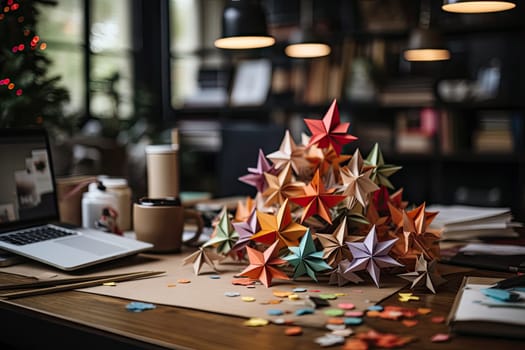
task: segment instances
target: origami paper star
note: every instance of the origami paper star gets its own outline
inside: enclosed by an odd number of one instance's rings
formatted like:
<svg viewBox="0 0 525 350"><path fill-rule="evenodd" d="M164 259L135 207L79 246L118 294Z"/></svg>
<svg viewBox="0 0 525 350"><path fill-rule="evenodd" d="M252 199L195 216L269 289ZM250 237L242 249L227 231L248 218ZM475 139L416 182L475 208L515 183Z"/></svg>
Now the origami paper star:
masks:
<svg viewBox="0 0 525 350"><path fill-rule="evenodd" d="M273 279L277 278L289 280L288 276L276 267L286 263L286 261L276 256L278 252L278 242L276 241L263 252L262 252L250 247L246 247L249 260L249 266L244 269L240 274L240 275L261 281L266 287L270 286Z"/></svg>
<svg viewBox="0 0 525 350"><path fill-rule="evenodd" d="M330 216L329 209L337 204L346 198L346 196L333 194L334 189L326 190L322 181L320 180L319 171L316 172L312 180L304 189L305 196L295 197L291 197L290 200L304 208L303 214L301 220L302 223L307 218L313 215L317 214L330 224L332 222Z"/></svg>
<svg viewBox="0 0 525 350"><path fill-rule="evenodd" d="M280 169L288 164L290 164L294 172L298 174L301 168L308 166L308 163L304 157L304 146L297 146L294 141L290 134L289 130L286 130L285 135L280 146L279 150L274 152L267 155L268 159L272 160L276 168Z"/></svg>
<svg viewBox="0 0 525 350"><path fill-rule="evenodd" d="M387 178L402 168L401 166L397 166L384 163L383 155L382 154L377 143L376 143L371 151L365 161L365 165L370 166L374 166L372 173L371 178L376 184L385 186L392 189L394 188L393 184Z"/></svg>
<svg viewBox="0 0 525 350"><path fill-rule="evenodd" d="M339 286L343 286L351 282L356 284L364 281L358 275L348 270L349 265L350 267L350 262L347 258L338 263L336 268L330 274L329 284L336 284Z"/></svg>
<svg viewBox="0 0 525 350"><path fill-rule="evenodd" d="M304 183L300 182L293 182L292 171L289 163L282 168L277 176L267 173L264 174L267 184L268 182L268 187L262 194L266 199L265 206L277 205L282 205L285 199L292 196L302 195Z"/></svg>
<svg viewBox="0 0 525 350"><path fill-rule="evenodd" d="M261 228L262 229L251 237L252 240L269 245L277 241L277 248L279 249L286 246L299 246L299 238L301 238L308 228L293 221L289 205L287 199L283 204L279 209L277 216L257 211L257 218Z"/></svg>
<svg viewBox="0 0 525 350"><path fill-rule="evenodd" d="M364 172L361 172L362 156L357 148L349 164L340 170L341 178L345 187L344 195L355 197L363 207L366 207L368 203L368 198L369 194L379 190L379 187L370 179L373 169L370 169Z"/></svg>
<svg viewBox="0 0 525 350"><path fill-rule="evenodd" d="M347 134L350 123L340 123L340 118L336 100L334 100L322 120L314 119L304 119L304 120L312 134L308 144L310 146L315 144L320 148L326 148L330 145L332 145L336 153L340 154L343 146L357 139L357 137Z"/></svg>
<svg viewBox="0 0 525 350"><path fill-rule="evenodd" d="M239 235L239 239L237 240L231 250L237 251L241 250L250 242L251 238L254 234L260 230L260 227L257 218L256 212L256 208L254 207L251 212L249 216L245 222L236 222L232 223L233 226L236 232L237 231Z"/></svg>
<svg viewBox="0 0 525 350"><path fill-rule="evenodd" d="M277 169L269 163L265 156L263 151L259 148L259 153L258 160L256 168L248 168L249 174L239 177L238 180L245 183L255 187L258 192L263 192L267 187L266 180L264 174L266 173L273 174L277 174Z"/></svg>
<svg viewBox="0 0 525 350"><path fill-rule="evenodd" d="M332 234L328 234L318 233L316 235L323 248L323 258L327 263L333 267L339 264L342 260L347 259L351 259L352 256L348 247L345 242L347 234L347 221L346 215L337 227Z"/></svg>
<svg viewBox="0 0 525 350"><path fill-rule="evenodd" d="M326 148L322 149L312 145L305 152L305 159L307 159L310 164L310 168L315 169L319 169L321 175L323 176L331 170L336 173L336 179L339 180L339 169L341 168L341 164L346 162L353 156L344 154L337 154L332 145L330 145ZM304 173L308 173L305 170Z"/></svg>
<svg viewBox="0 0 525 350"><path fill-rule="evenodd" d="M193 262L193 267L195 275L199 275L202 268L205 263L213 269L213 270L217 272L217 269L213 261L216 260L220 260L224 257L218 255L210 249L207 249L203 247L198 247L200 248L183 260L183 266Z"/></svg>
<svg viewBox="0 0 525 350"><path fill-rule="evenodd" d="M446 282L446 280L441 277L437 271L437 260L435 259L429 262L428 263L423 254L420 254L416 262L415 271L402 274L399 274L398 276L412 282L411 289L418 287L425 287L429 289L432 293L436 294L435 287L436 287Z"/></svg>
<svg viewBox="0 0 525 350"><path fill-rule="evenodd" d="M353 257L350 265L345 272L350 271L350 272L357 271L366 270L372 278L377 287L379 286L380 269L384 267L397 266L403 266L387 254L397 239L380 242L377 241L377 238L375 226L373 226L363 242L351 243L347 243Z"/></svg>
<svg viewBox="0 0 525 350"><path fill-rule="evenodd" d="M311 278L317 282L316 272L331 269L331 266L324 261L322 256L324 252L320 251L316 251L316 249L309 229L308 228L301 240L299 247L288 247L292 254L283 257L284 260L289 262L294 268L294 279L306 274Z"/></svg>
<svg viewBox="0 0 525 350"><path fill-rule="evenodd" d="M438 257L432 246L440 237L439 233L426 230L438 213L436 212L425 212L425 203L424 203L411 211L403 211L403 233L405 240L405 253L407 253L414 247L423 253L427 259L431 260Z"/></svg>
<svg viewBox="0 0 525 350"><path fill-rule="evenodd" d="M204 244L203 243L203 247L207 247L212 246L216 247L218 253L223 254L228 254L231 250L236 241L239 239L239 234L235 230L233 226L229 217L227 208L224 206L219 216L219 221L215 229L214 236Z"/></svg>
<svg viewBox="0 0 525 350"><path fill-rule="evenodd" d="M246 197L245 201L240 200L237 202L237 206L235 211L234 222L243 222L247 220L250 215L256 207L256 204L254 199L248 196L249 197Z"/></svg>

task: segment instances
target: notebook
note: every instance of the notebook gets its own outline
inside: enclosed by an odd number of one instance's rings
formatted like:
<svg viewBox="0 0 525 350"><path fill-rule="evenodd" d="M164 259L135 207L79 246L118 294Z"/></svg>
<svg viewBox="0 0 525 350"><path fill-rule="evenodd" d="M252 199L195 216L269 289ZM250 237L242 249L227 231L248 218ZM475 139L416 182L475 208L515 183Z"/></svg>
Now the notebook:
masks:
<svg viewBox="0 0 525 350"><path fill-rule="evenodd" d="M57 194L48 134L45 129L19 129L7 128L0 131L0 248L66 271L75 270L133 254L149 249L153 245L138 240L96 230L77 227L60 223Z"/></svg>

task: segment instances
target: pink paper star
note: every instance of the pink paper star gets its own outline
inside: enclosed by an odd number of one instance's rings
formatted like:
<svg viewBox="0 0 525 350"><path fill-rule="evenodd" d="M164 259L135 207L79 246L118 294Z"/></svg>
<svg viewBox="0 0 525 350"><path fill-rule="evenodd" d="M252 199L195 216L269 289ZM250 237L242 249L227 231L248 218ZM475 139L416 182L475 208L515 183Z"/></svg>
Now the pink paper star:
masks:
<svg viewBox="0 0 525 350"><path fill-rule="evenodd" d="M286 261L276 256L278 253L278 242L275 242L263 252L261 252L251 247L247 247L247 251L250 264L240 274L240 275L261 281L266 287L270 286L273 279L278 278L286 280L290 280L288 276L276 267L287 263Z"/></svg>
<svg viewBox="0 0 525 350"><path fill-rule="evenodd" d="M254 207L248 218L246 222L237 222L231 223L239 235L239 239L235 243L232 249L234 251L238 251L243 249L247 246L251 239L254 234L260 230L260 227L257 219L256 212L256 208Z"/></svg>
<svg viewBox="0 0 525 350"><path fill-rule="evenodd" d="M340 123L340 118L336 100L334 100L322 120L314 119L306 119L304 120L312 134L308 146L316 145L320 148L326 148L330 145L332 145L336 153L340 154L343 146L357 139L354 135L347 134L350 123Z"/></svg>
<svg viewBox="0 0 525 350"><path fill-rule="evenodd" d="M258 192L263 192L267 187L266 179L265 178L264 173L272 174L276 174L277 172L276 168L271 165L266 158L261 148L259 151L257 166L256 168L248 168L249 174L237 178L241 181L256 188Z"/></svg>
<svg viewBox="0 0 525 350"><path fill-rule="evenodd" d="M353 256L353 259L346 271L357 271L366 270L372 278L377 287L379 287L380 269L385 267L396 266L404 266L388 255L389 251L397 240L398 239L387 240L389 241L378 242L375 227L374 225L363 242L351 243L347 243L350 250Z"/></svg>

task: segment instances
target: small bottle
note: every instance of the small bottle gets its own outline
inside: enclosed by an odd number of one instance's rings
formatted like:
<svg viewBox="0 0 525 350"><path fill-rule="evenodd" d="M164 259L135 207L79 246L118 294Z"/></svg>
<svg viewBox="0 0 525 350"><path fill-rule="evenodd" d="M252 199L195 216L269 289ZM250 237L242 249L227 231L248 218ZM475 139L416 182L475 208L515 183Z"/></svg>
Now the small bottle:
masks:
<svg viewBox="0 0 525 350"><path fill-rule="evenodd" d="M114 178L109 177L103 178L101 180L106 188L106 191L115 194L117 197L118 204L116 208L118 212L117 223L120 230L124 231L131 230L131 216L132 192L130 188L126 179L122 178Z"/></svg>
<svg viewBox="0 0 525 350"><path fill-rule="evenodd" d="M97 223L104 214L105 210L111 208L119 217L118 208L118 201L117 197L114 193L108 192L105 186L100 180L96 182L92 183L88 186L88 191L83 194L82 201L82 227L89 228L98 228Z"/></svg>

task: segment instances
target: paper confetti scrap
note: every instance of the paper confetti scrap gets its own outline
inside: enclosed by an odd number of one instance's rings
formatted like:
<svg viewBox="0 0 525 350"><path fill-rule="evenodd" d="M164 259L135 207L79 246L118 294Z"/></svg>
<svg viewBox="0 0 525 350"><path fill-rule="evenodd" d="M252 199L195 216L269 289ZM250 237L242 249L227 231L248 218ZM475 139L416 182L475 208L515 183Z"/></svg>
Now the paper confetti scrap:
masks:
<svg viewBox="0 0 525 350"><path fill-rule="evenodd" d="M254 302L256 299L253 297L247 296L243 296L241 299L242 301L247 302Z"/></svg>
<svg viewBox="0 0 525 350"><path fill-rule="evenodd" d="M284 311L279 309L268 309L267 312L268 315L271 316L279 316L284 314Z"/></svg>
<svg viewBox="0 0 525 350"><path fill-rule="evenodd" d="M342 344L345 342L345 338L342 336L334 334L326 334L326 335L316 338L315 341L318 344L323 347L328 347L340 344Z"/></svg>
<svg viewBox="0 0 525 350"><path fill-rule="evenodd" d="M265 326L269 324L269 321L265 319L259 318L250 318L250 319L244 322L243 324L246 326L252 327L256 327Z"/></svg>
<svg viewBox="0 0 525 350"><path fill-rule="evenodd" d="M438 333L431 337L431 341L434 342L445 342L451 339L449 334L442 333Z"/></svg>
<svg viewBox="0 0 525 350"><path fill-rule="evenodd" d="M345 328L345 329L336 330L332 331L332 334L344 337L348 337L353 334L353 330L349 328Z"/></svg>
<svg viewBox="0 0 525 350"><path fill-rule="evenodd" d="M410 320L406 319L408 320L403 320L401 321L404 326L409 327L413 327L417 325L418 323L418 321L416 320Z"/></svg>
<svg viewBox="0 0 525 350"><path fill-rule="evenodd" d="M191 283L191 280L185 279L178 279L177 282L181 284L187 284Z"/></svg>
<svg viewBox="0 0 525 350"><path fill-rule="evenodd" d="M297 326L298 327L289 327L285 329L285 335L292 336L294 336L301 335L303 331L302 328Z"/></svg>
<svg viewBox="0 0 525 350"><path fill-rule="evenodd" d="M107 282L102 284L105 286L115 286L117 285L116 282Z"/></svg>
<svg viewBox="0 0 525 350"><path fill-rule="evenodd" d="M338 304L338 307L345 310L351 310L355 308L355 305L351 303L342 303Z"/></svg>
<svg viewBox="0 0 525 350"><path fill-rule="evenodd" d="M346 341L342 348L344 350L368 350L368 345L364 340L352 338L347 340Z"/></svg>
<svg viewBox="0 0 525 350"><path fill-rule="evenodd" d="M129 311L136 312L141 312L147 310L155 309L156 307L154 304L135 301L133 302L131 302L126 305L126 309Z"/></svg>
<svg viewBox="0 0 525 350"><path fill-rule="evenodd" d="M312 314L316 311L315 310L311 308L300 308L302 309L297 309L295 312L296 315L299 316L305 315Z"/></svg>
<svg viewBox="0 0 525 350"><path fill-rule="evenodd" d="M363 323L363 319L360 317L345 317L344 320L345 325L359 325Z"/></svg>
<svg viewBox="0 0 525 350"><path fill-rule="evenodd" d="M323 312L328 316L332 316L333 317L338 316L342 316L344 313L344 311L340 309L328 309Z"/></svg>
<svg viewBox="0 0 525 350"><path fill-rule="evenodd" d="M411 293L398 293L399 297L398 300L402 302L407 302L412 301L410 300L416 301L420 300L419 296L415 296Z"/></svg>
<svg viewBox="0 0 525 350"><path fill-rule="evenodd" d="M432 317L431 320L432 323L444 323L446 319L444 316L434 316L436 317Z"/></svg>
<svg viewBox="0 0 525 350"><path fill-rule="evenodd" d="M240 293L238 292L225 292L224 295L228 297L235 297L240 296Z"/></svg>

